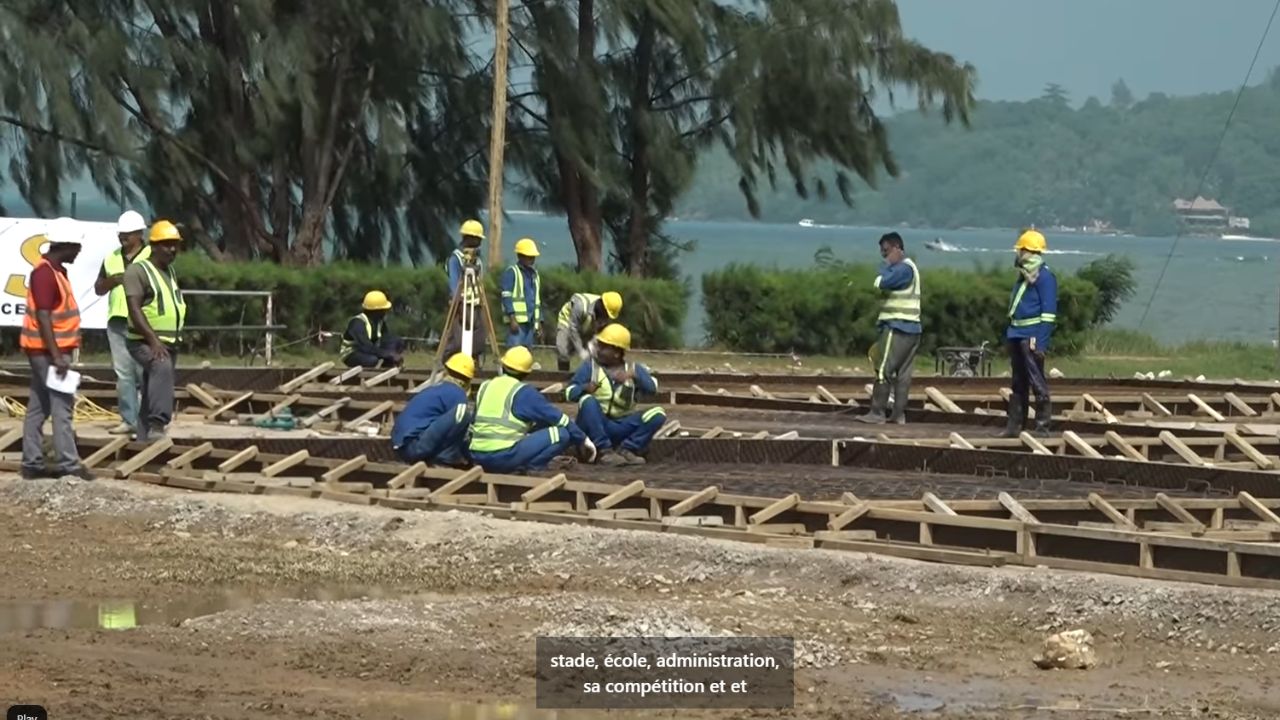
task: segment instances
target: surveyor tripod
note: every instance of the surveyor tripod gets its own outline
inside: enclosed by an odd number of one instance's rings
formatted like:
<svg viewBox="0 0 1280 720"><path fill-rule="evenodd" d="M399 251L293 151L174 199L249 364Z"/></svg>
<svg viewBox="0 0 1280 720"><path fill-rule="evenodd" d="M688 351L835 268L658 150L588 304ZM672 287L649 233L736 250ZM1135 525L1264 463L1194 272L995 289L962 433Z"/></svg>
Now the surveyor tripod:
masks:
<svg viewBox="0 0 1280 720"><path fill-rule="evenodd" d="M475 344L476 314L480 315L488 334L489 343L496 359L501 356L498 346L486 295L475 265L469 263L463 266L463 276L450 303L443 332L436 354L443 362L446 348L451 341L456 327L460 325L461 335L461 352L473 358L477 357ZM468 296L477 298L473 301L467 300Z"/></svg>

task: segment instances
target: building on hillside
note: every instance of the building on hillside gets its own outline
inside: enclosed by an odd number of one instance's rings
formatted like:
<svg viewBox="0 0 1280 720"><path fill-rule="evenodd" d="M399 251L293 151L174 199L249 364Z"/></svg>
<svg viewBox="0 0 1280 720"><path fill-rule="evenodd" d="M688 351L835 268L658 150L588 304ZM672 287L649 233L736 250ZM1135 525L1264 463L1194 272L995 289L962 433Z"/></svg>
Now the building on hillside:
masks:
<svg viewBox="0 0 1280 720"><path fill-rule="evenodd" d="M1193 232L1200 231L1211 233L1219 233L1228 229L1247 229L1251 223L1248 217L1233 216L1230 209L1216 200L1197 196L1193 200L1175 199L1172 204L1175 213L1186 229Z"/></svg>

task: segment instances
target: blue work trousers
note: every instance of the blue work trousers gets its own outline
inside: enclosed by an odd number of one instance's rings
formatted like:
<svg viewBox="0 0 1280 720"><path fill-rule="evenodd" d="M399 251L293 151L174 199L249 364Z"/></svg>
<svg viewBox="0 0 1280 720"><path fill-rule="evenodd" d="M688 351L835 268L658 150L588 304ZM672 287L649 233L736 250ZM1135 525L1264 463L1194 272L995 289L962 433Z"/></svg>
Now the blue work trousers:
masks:
<svg viewBox="0 0 1280 720"><path fill-rule="evenodd" d="M601 405L595 397L586 397L580 404L576 422L592 441L599 452L616 447L640 454L647 449L654 436L666 421L665 411L661 408L655 407L643 412L635 412L620 418L610 418L605 414Z"/></svg>
<svg viewBox="0 0 1280 720"><path fill-rule="evenodd" d="M454 466L467 462L467 434L470 424L470 415L459 422L454 413L447 413L435 419L417 435L395 450L400 459L407 463L425 462L429 464Z"/></svg>
<svg viewBox="0 0 1280 720"><path fill-rule="evenodd" d="M484 453L472 451L472 460L487 472L506 473L545 469L552 459L561 454L568 448L570 441L569 433L564 428L544 428L526 436L509 449L500 452ZM552 440L553 431L558 438L556 442Z"/></svg>
<svg viewBox="0 0 1280 720"><path fill-rule="evenodd" d="M506 345L508 349L518 346L523 346L532 350L535 340L535 323L530 321L519 325L519 332L512 332L508 326Z"/></svg>

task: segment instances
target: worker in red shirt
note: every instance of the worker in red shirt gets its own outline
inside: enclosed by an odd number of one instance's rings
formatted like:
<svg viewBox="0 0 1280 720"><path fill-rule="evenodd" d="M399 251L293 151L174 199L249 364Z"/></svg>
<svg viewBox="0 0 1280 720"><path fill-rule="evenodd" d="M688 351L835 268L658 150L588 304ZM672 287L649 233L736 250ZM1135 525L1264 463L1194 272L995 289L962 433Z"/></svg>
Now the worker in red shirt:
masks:
<svg viewBox="0 0 1280 720"><path fill-rule="evenodd" d="M69 369L71 353L80 345L80 316L75 296L65 266L74 262L81 250L81 232L70 219L61 219L54 222L45 235L50 245L29 276L24 320L19 344L27 354L31 370L29 403L24 420L22 475L25 480L69 475L91 481L95 477L82 463L78 455L73 425L74 395L51 390L47 383L51 371L59 377L65 377ZM43 425L50 416L53 421L53 442L57 462L50 473L44 458Z"/></svg>

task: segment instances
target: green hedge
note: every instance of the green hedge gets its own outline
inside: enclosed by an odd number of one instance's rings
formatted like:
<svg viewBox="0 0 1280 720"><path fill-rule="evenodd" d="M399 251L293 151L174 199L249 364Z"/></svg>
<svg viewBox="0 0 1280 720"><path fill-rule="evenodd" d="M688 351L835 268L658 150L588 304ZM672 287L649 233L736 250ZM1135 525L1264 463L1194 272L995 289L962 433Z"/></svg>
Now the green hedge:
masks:
<svg viewBox="0 0 1280 720"><path fill-rule="evenodd" d="M340 333L368 290L381 288L393 302L392 328L401 336L425 338L442 329L448 301L446 272L440 267L416 268L400 266L381 267L349 263L335 263L316 268L292 268L265 262L216 263L197 253L180 256L176 267L184 288L208 290L273 290L275 323L287 326L282 341L300 338L324 330ZM624 294L623 322L632 330L638 347L668 348L680 345L680 331L687 308L687 288L675 282L581 273L562 267L540 268L543 281L545 342L553 341L556 313L573 292L615 290ZM191 296L189 303L188 325L259 325L263 323L265 298ZM497 281L499 273L492 271L485 280L500 342L506 336L501 323ZM223 333L188 333L187 347L207 351Z"/></svg>
<svg viewBox="0 0 1280 720"><path fill-rule="evenodd" d="M703 275L702 282L708 340L714 345L741 352L822 354L842 356L863 356L877 339L876 320L883 297L872 285L877 269L869 265L821 267L803 270L784 270L737 264ZM923 353L929 353L939 346L971 346L986 341L1000 343L1007 324L1007 308L1012 281L1011 273L992 270L968 272L942 268L923 271ZM1058 353L1078 352L1095 313L1098 296L1097 287L1076 277L1059 277L1058 325L1052 347Z"/></svg>

